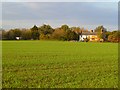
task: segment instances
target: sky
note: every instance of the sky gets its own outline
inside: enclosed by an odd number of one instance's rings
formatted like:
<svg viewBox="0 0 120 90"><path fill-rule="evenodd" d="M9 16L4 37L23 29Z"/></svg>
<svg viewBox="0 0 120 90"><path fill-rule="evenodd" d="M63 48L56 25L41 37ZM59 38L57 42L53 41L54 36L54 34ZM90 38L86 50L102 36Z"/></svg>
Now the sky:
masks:
<svg viewBox="0 0 120 90"><path fill-rule="evenodd" d="M50 2L49 1L51 0L45 0L45 2L39 1L38 3L38 0L29 0L29 3L28 0L16 0L16 3L15 0L2 0L2 17L0 20L1 21L2 19L2 23L0 21L0 25L1 23L3 29L20 28L30 28L34 25L40 26L44 24L48 24L52 26L54 28L59 27L64 24L66 24L70 26L70 27L75 26L79 27L83 27L88 30L95 29L97 26L102 25L109 31L117 30L118 28L118 0L109 0L106 2L98 0L88 0L90 1L86 0L79 2L77 0L73 0L77 2L68 2L68 0L65 0L65 2L62 2L58 0L57 2L53 2L55 1L53 0Z"/></svg>

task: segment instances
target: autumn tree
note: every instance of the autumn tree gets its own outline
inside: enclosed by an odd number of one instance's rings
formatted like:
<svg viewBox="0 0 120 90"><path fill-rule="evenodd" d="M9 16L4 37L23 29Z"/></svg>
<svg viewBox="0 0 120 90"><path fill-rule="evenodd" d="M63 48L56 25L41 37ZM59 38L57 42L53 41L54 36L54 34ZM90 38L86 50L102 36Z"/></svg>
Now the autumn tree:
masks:
<svg viewBox="0 0 120 90"><path fill-rule="evenodd" d="M7 39L6 32L5 30L2 30L2 40L6 40Z"/></svg>
<svg viewBox="0 0 120 90"><path fill-rule="evenodd" d="M7 39L10 40L15 40L15 37L14 32L15 31L11 30L7 32L6 35Z"/></svg>
<svg viewBox="0 0 120 90"><path fill-rule="evenodd" d="M93 31L97 32L98 37L101 39L106 40L106 34L105 33L107 32L106 28L105 28L102 26L97 26L99 27L95 27L97 28Z"/></svg>
<svg viewBox="0 0 120 90"><path fill-rule="evenodd" d="M3 39L10 40L15 40L17 36L18 37L22 37L21 36L22 33L20 29L12 29L8 31L2 31L3 33L2 37L3 35Z"/></svg>
<svg viewBox="0 0 120 90"><path fill-rule="evenodd" d="M65 41L66 40L65 36L66 32L62 29L59 28L55 29L55 30L52 35L52 39L61 40Z"/></svg>
<svg viewBox="0 0 120 90"><path fill-rule="evenodd" d="M108 37L108 41L113 42L120 42L120 31L115 31L111 32L111 33Z"/></svg>
<svg viewBox="0 0 120 90"><path fill-rule="evenodd" d="M25 29L22 30L22 35L21 36L23 40L29 40L33 37L32 36L31 30Z"/></svg>
<svg viewBox="0 0 120 90"><path fill-rule="evenodd" d="M22 32L21 31L20 29L13 29L15 39L17 37L21 37Z"/></svg>

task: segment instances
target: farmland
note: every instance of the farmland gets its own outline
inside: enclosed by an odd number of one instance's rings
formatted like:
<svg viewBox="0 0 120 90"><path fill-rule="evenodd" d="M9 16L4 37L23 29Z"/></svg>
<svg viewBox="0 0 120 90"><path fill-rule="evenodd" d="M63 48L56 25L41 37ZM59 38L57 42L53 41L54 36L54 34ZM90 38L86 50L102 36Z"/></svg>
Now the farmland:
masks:
<svg viewBox="0 0 120 90"><path fill-rule="evenodd" d="M88 43L83 42L79 42L49 41L3 41L2 44L3 44L2 49L2 66L3 71L2 80L3 88L33 88L116 88L118 84L118 49L117 51L118 46L117 43L92 43L88 42Z"/></svg>

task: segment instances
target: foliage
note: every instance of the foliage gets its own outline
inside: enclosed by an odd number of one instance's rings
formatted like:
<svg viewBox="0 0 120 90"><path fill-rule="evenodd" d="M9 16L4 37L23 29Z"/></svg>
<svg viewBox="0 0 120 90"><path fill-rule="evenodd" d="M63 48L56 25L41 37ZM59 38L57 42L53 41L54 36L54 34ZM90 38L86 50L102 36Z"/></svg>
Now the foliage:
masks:
<svg viewBox="0 0 120 90"><path fill-rule="evenodd" d="M80 27L71 27L71 30L78 34L82 33L81 32L81 31Z"/></svg>
<svg viewBox="0 0 120 90"><path fill-rule="evenodd" d="M42 34L47 35L48 34L52 34L54 30L53 29L50 25L44 25L46 24L42 25L39 29L39 32Z"/></svg>
<svg viewBox="0 0 120 90"><path fill-rule="evenodd" d="M106 32L105 33L107 39L109 38L107 37L113 33L109 31L108 31Z"/></svg>
<svg viewBox="0 0 120 90"><path fill-rule="evenodd" d="M74 32L74 31L69 30L67 31L65 36L66 36L67 41L74 40L79 40L79 35Z"/></svg>
<svg viewBox="0 0 120 90"><path fill-rule="evenodd" d="M61 28L62 30L66 31L70 30L69 26L67 25L62 25Z"/></svg>
<svg viewBox="0 0 120 90"><path fill-rule="evenodd" d="M54 31L54 29L49 25L44 24L40 27L39 28L40 37L38 37L42 40L47 40L51 39L52 34Z"/></svg>
<svg viewBox="0 0 120 90"><path fill-rule="evenodd" d="M7 32L4 30L2 30L2 39L5 40L7 39Z"/></svg>
<svg viewBox="0 0 120 90"><path fill-rule="evenodd" d="M106 37L105 32L107 32L106 28L105 28L102 26L97 26L99 27L95 27L97 28L93 31L97 32L98 37L101 39L107 40L106 39Z"/></svg>
<svg viewBox="0 0 120 90"><path fill-rule="evenodd" d="M107 31L106 28L105 29L103 25L100 26L96 27L97 28L93 31L98 32L103 32Z"/></svg>
<svg viewBox="0 0 120 90"><path fill-rule="evenodd" d="M21 37L22 40L31 40L29 39L38 40L57 40L68 41L72 40L79 41L79 35L83 32L88 32L88 30L83 28L77 27L70 27L67 25L62 25L61 27L57 28L53 28L49 25L43 24L42 26L38 27L35 25L30 29L11 29L7 31L6 30L2 30L2 39L5 40L16 40L16 37ZM106 30L107 29L102 26L99 26L93 31L97 32L98 38L103 40L104 41L115 42L119 42L120 40L119 40L120 38L118 38L119 34L118 36L119 33L115 31L111 32ZM86 42L90 41L88 40L90 39L85 39Z"/></svg>
<svg viewBox="0 0 120 90"><path fill-rule="evenodd" d="M51 35L49 34L43 35L45 34L40 34L40 39L43 40L47 40L51 39Z"/></svg>
<svg viewBox="0 0 120 90"><path fill-rule="evenodd" d="M33 41L34 40L39 40L39 34L40 36L38 29L38 28L35 24L31 29L31 33Z"/></svg>
<svg viewBox="0 0 120 90"><path fill-rule="evenodd" d="M15 37L20 37L22 33L20 29L15 29L13 30L14 36Z"/></svg>
<svg viewBox="0 0 120 90"><path fill-rule="evenodd" d="M24 29L23 31L22 29L22 35L21 36L23 40L30 40L32 38L32 34L30 30L28 30Z"/></svg>
<svg viewBox="0 0 120 90"><path fill-rule="evenodd" d="M78 40L79 39L79 35L75 33L76 32L69 30L71 29L67 30L59 28L55 29L55 30L52 35L53 40L54 39L66 41L74 40Z"/></svg>
<svg viewBox="0 0 120 90"><path fill-rule="evenodd" d="M113 42L120 42L120 31L113 31L108 37L108 41Z"/></svg>
<svg viewBox="0 0 120 90"><path fill-rule="evenodd" d="M58 40L63 40L63 42L66 38L65 37L66 32L62 29L59 28L55 30L52 35L52 38Z"/></svg>
<svg viewBox="0 0 120 90"><path fill-rule="evenodd" d="M11 30L7 32L3 30L2 33L2 38L4 39L11 40L15 40L17 38L15 37L20 37L22 33L21 30L17 29L11 29Z"/></svg>

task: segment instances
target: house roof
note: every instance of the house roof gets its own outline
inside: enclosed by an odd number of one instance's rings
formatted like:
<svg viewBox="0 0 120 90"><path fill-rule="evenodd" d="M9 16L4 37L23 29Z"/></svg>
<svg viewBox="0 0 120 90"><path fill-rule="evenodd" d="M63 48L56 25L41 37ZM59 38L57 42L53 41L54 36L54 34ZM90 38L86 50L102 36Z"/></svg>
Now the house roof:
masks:
<svg viewBox="0 0 120 90"><path fill-rule="evenodd" d="M97 35L97 32L82 32L82 35Z"/></svg>

